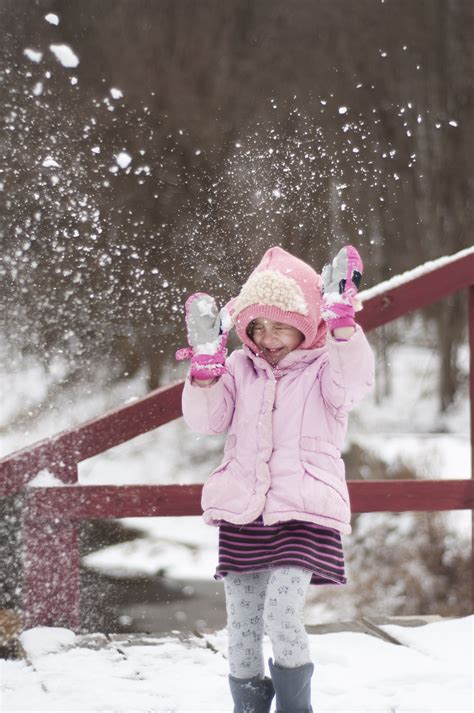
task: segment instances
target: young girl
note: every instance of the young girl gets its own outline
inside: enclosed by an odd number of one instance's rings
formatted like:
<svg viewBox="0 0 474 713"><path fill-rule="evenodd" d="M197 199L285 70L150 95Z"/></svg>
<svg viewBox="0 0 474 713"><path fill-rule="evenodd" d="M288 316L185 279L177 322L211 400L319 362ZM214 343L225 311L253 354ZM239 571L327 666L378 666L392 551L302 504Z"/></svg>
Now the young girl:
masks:
<svg viewBox="0 0 474 713"><path fill-rule="evenodd" d="M278 247L270 248L235 298L218 313L214 299L203 293L194 294L186 301L186 319L189 348L177 351L177 359L192 358L183 393L183 416L191 429L202 434L228 433L222 462L205 483L201 494L204 522L219 527L219 559L215 579L224 579L228 625L229 685L237 713L268 713L275 693L277 713L312 712L310 683L314 668L302 617L307 585L345 584L341 533L350 533L350 504L341 455L349 411L374 384L373 355L361 327L354 323L357 290L362 272L362 262L354 247L344 247L330 266L324 267L322 279L309 265ZM265 677L262 644L264 630L271 638L274 660L268 660L271 678ZM233 324L244 346L226 358L227 334Z"/></svg>

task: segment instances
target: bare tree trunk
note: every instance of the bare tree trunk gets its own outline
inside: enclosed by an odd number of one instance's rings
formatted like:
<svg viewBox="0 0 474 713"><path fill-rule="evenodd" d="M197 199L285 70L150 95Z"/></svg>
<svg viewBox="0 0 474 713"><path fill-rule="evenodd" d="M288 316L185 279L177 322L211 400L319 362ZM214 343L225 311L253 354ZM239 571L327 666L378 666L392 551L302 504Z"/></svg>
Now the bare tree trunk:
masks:
<svg viewBox="0 0 474 713"><path fill-rule="evenodd" d="M438 305L436 324L438 335L438 346L440 355L439 374L439 404L441 411L446 410L453 402L459 382L458 351L464 335L464 329L466 322L465 315L464 294L455 294L444 300L442 304Z"/></svg>

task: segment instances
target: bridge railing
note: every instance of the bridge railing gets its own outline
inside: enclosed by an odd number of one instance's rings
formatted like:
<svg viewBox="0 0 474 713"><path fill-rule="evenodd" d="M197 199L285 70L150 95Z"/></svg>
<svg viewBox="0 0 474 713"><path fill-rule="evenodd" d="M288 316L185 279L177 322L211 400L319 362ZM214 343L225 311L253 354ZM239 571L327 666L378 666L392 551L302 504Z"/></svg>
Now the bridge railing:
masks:
<svg viewBox="0 0 474 713"><path fill-rule="evenodd" d="M10 455L0 461L0 498L16 495L22 498L22 616L25 627L45 625L80 629L80 559L79 534L81 522L90 519L201 515L200 498L202 485L112 486L83 486L78 483L78 463L182 416L181 395L183 386L181 382L157 390L144 397ZM462 290L467 290L470 355L471 454L474 442L474 248L422 266L362 293L364 308L357 320L368 331ZM474 479L463 473L456 479L362 481L348 481L352 509L354 513L383 511L430 511L474 509ZM28 487L28 483L43 469L47 469L64 484L58 487ZM474 557L470 571L474 582Z"/></svg>

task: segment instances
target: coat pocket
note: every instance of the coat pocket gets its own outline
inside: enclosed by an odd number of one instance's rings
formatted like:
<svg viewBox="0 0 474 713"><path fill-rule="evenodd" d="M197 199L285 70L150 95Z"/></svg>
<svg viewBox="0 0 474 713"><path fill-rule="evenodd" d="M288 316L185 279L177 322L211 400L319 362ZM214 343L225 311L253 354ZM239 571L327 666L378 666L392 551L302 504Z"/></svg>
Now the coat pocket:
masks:
<svg viewBox="0 0 474 713"><path fill-rule="evenodd" d="M324 453L336 459L340 459L340 452L338 448L329 442L317 437L302 436L300 440L300 446L301 450L308 451L315 453Z"/></svg>
<svg viewBox="0 0 474 713"><path fill-rule="evenodd" d="M204 510L215 505L216 496L221 489L219 481L225 473L229 466L232 459L227 458L209 475L203 486L201 498L201 505Z"/></svg>
<svg viewBox="0 0 474 713"><path fill-rule="evenodd" d="M340 450L335 446L329 442L317 437L302 437L300 440L300 452L301 460L309 462L329 474L329 476L345 482L345 470L344 463L341 457Z"/></svg>
<svg viewBox="0 0 474 713"><path fill-rule="evenodd" d="M222 464L212 472L203 486L201 498L201 506L204 511L210 508L215 508L241 514L247 508L252 494L249 489L248 480L240 476L235 472L236 466L236 461L232 458L226 458Z"/></svg>
<svg viewBox="0 0 474 713"><path fill-rule="evenodd" d="M300 441L300 458L304 469L303 484L303 497L305 508L309 513L317 509L321 513L323 508L327 508L329 512L333 510L339 515L349 507L349 495L344 470L344 463L336 446L320 438L302 437Z"/></svg>

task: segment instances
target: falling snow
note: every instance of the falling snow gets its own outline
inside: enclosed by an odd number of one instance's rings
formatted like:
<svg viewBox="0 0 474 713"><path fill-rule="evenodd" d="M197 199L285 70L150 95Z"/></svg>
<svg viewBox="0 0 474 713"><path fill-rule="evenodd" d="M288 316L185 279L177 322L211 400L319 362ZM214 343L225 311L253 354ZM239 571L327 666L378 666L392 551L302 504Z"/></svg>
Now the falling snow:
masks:
<svg viewBox="0 0 474 713"><path fill-rule="evenodd" d="M77 56L69 46L65 44L54 44L50 46L50 50L64 67L69 68L77 67L79 64L79 59Z"/></svg>
<svg viewBox="0 0 474 713"><path fill-rule="evenodd" d="M84 346L80 332L88 324L96 336L116 326L103 326L106 321L153 324L154 336L182 330L182 310L189 288L207 288L225 298L249 272L251 256L285 237L289 247L306 248L314 261L340 241L358 239L371 256L379 255L384 241L383 226L393 227L394 206L403 203L405 192L421 171L420 137L444 141L444 131L456 138L458 122L455 106L449 116L433 113L410 91L388 107L392 133L381 131L382 112L374 94L364 109L352 102L352 94L314 87L311 109L305 96L291 95L285 103L277 96L264 98L272 112L236 128L223 152L201 134L185 113L168 119L153 99L154 91L137 103L120 77L104 71L97 94L90 93L83 78L61 70L78 66L82 48L60 36L63 28L57 13L40 14L41 25L58 40L50 47L58 63L38 48L34 34L20 45L25 59L18 70L5 66L2 75L7 100L4 104L5 153L14 158L11 173L0 175L0 184L16 241L5 248L0 273L14 281L22 298L13 315L21 327L16 336L19 344L30 340L26 303L43 282L50 297L39 297L34 322L43 320L46 331L64 322L77 338L77 351L57 332L72 368L79 363ZM31 155L35 168L28 173L19 193L11 190L21 180L24 155ZM358 97L374 88L359 76L351 81ZM54 270L44 275L42 250L56 259ZM388 54L378 65L389 68L396 52L384 47L379 51ZM400 41L399 52L410 47ZM36 65L47 59L48 69ZM32 246L22 249L27 237Z"/></svg>
<svg viewBox="0 0 474 713"><path fill-rule="evenodd" d="M129 166L132 160L132 158L128 153L124 152L120 152L120 153L116 155L116 161L120 168L125 169Z"/></svg>
<svg viewBox="0 0 474 713"><path fill-rule="evenodd" d="M59 163L54 159L51 157L47 157L42 163L43 167L59 167Z"/></svg>
<svg viewBox="0 0 474 713"><path fill-rule="evenodd" d="M24 55L29 58L32 62L38 63L42 60L43 54L42 52L28 48L24 50Z"/></svg>
<svg viewBox="0 0 474 713"><path fill-rule="evenodd" d="M59 25L59 16L53 13L48 13L45 17L46 21L53 25Z"/></svg>

